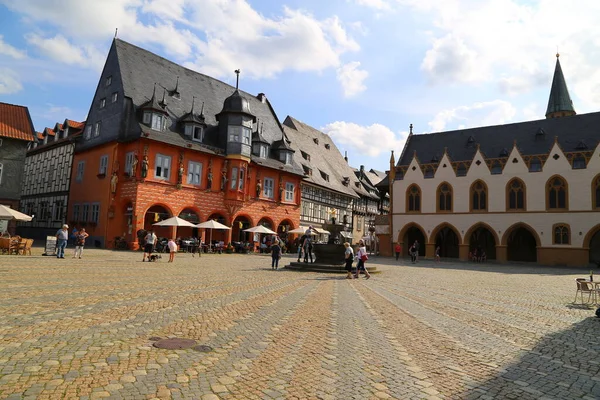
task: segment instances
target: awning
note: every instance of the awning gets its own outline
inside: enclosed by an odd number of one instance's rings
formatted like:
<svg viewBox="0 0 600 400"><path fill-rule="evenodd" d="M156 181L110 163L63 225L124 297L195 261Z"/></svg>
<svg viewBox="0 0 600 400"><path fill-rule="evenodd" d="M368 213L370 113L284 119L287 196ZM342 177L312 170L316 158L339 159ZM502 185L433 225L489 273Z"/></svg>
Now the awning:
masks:
<svg viewBox="0 0 600 400"><path fill-rule="evenodd" d="M352 239L353 237L352 238L352 233L350 232L340 231L340 235L345 238L348 239Z"/></svg>
<svg viewBox="0 0 600 400"><path fill-rule="evenodd" d="M320 234L330 234L330 232L324 229L314 229Z"/></svg>

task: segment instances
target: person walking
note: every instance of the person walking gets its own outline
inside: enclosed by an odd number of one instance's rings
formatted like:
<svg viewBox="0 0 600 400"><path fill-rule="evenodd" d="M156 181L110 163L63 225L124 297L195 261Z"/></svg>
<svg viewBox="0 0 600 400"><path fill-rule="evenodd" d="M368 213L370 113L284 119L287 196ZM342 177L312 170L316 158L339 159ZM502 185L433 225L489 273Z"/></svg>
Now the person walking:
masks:
<svg viewBox="0 0 600 400"><path fill-rule="evenodd" d="M439 262L441 261L440 254L440 246L437 246L435 252L435 262Z"/></svg>
<svg viewBox="0 0 600 400"><path fill-rule="evenodd" d="M173 262L178 248L177 244L172 238L168 241L167 245L169 249L169 261L167 262Z"/></svg>
<svg viewBox="0 0 600 400"><path fill-rule="evenodd" d="M64 224L62 228L58 230L56 234L57 242L57 250L56 254L57 258L65 258L64 256L64 252L67 245L68 237L69 239L68 225Z"/></svg>
<svg viewBox="0 0 600 400"><path fill-rule="evenodd" d="M365 266L365 263L368 258L367 252L364 241L361 239L359 242L359 248L356 254L356 257L358 261L356 269L356 273L355 278L359 278L360 271L363 271L365 275L365 279L369 279L371 277Z"/></svg>
<svg viewBox="0 0 600 400"><path fill-rule="evenodd" d="M302 235L298 241L298 258L297 263L301 262L302 255L303 251L304 242L307 236L308 235Z"/></svg>
<svg viewBox="0 0 600 400"><path fill-rule="evenodd" d="M354 258L354 252L352 248L349 243L350 242L346 242L343 244L345 248L345 268L347 272L346 280L347 279L353 279L352 270L352 266Z"/></svg>
<svg viewBox="0 0 600 400"><path fill-rule="evenodd" d="M272 265L272 269L277 271L278 267L278 263L281 257L281 253L282 249L280 245L280 241L279 240L275 240L271 246Z"/></svg>
<svg viewBox="0 0 600 400"><path fill-rule="evenodd" d="M75 249L74 253L73 258L77 258L81 259L82 257L82 253L85 245L85 241L86 239L89 235L85 230L85 228L81 228L81 230L76 232L75 239Z"/></svg>
<svg viewBox="0 0 600 400"><path fill-rule="evenodd" d="M396 261L398 261L401 253L402 249L401 245L398 243L396 243L395 248Z"/></svg>
<svg viewBox="0 0 600 400"><path fill-rule="evenodd" d="M415 262L418 262L419 250L420 245L419 244L418 240L415 240L414 244L415 250Z"/></svg>
<svg viewBox="0 0 600 400"><path fill-rule="evenodd" d="M414 244L410 247L409 252L409 253L411 257L411 262L414 264L416 260L416 253L415 244Z"/></svg>
<svg viewBox="0 0 600 400"><path fill-rule="evenodd" d="M145 242L143 258L142 262L146 261L146 257L150 262L150 257L152 254L157 238L155 234L150 229L145 237Z"/></svg>

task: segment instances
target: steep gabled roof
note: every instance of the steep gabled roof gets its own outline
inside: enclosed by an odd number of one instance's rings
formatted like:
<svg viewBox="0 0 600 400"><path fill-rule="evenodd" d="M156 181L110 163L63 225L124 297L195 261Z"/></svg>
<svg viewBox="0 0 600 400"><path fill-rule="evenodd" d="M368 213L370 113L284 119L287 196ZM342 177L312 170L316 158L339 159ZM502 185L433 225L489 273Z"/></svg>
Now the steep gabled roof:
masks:
<svg viewBox="0 0 600 400"><path fill-rule="evenodd" d="M290 141L291 148L295 150L293 157L295 162L308 168L312 169L312 175L305 176L304 180L311 183L343 194L350 197L357 198L353 185L357 180L352 169L344 159L333 141L329 136L306 124L289 116L287 116L283 123L283 128L287 137ZM343 184L344 178L348 178L348 186ZM304 159L305 156L310 157L310 160ZM324 179L323 172L328 179Z"/></svg>
<svg viewBox="0 0 600 400"><path fill-rule="evenodd" d="M0 137L4 137L13 139L29 141L33 141L37 140L29 112L27 107L0 102Z"/></svg>
<svg viewBox="0 0 600 400"><path fill-rule="evenodd" d="M548 104L546 113L546 117L552 116L552 114L564 112L575 113L573 106L559 60L559 56L557 53L557 58Z"/></svg>
<svg viewBox="0 0 600 400"><path fill-rule="evenodd" d="M546 154L550 151L556 136L563 151L568 152L577 151L576 147L582 141L592 147L596 146L600 140L600 112L582 114L561 118L554 118L500 125L473 128L429 134L413 134L403 150L402 157L398 162L398 166L409 166L415 152L420 160L427 164L437 154L443 152L445 147L451 159L456 162L472 160L477 150L478 143L482 152L489 158L499 158L504 149L511 149L515 140L518 148L522 155ZM474 137L475 143L469 144L469 137Z"/></svg>

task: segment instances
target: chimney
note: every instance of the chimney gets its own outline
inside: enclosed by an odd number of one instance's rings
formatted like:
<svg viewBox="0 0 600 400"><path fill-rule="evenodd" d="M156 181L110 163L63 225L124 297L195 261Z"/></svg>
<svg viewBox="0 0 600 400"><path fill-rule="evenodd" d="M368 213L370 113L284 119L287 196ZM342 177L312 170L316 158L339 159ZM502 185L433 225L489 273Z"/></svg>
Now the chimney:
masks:
<svg viewBox="0 0 600 400"><path fill-rule="evenodd" d="M347 151L345 151L344 158L344 160L348 163Z"/></svg>
<svg viewBox="0 0 600 400"><path fill-rule="evenodd" d="M257 96L257 97L261 102L262 103L266 103L266 95L263 93L259 93Z"/></svg>
<svg viewBox="0 0 600 400"><path fill-rule="evenodd" d="M365 176L364 165L360 165L360 175L362 179Z"/></svg>

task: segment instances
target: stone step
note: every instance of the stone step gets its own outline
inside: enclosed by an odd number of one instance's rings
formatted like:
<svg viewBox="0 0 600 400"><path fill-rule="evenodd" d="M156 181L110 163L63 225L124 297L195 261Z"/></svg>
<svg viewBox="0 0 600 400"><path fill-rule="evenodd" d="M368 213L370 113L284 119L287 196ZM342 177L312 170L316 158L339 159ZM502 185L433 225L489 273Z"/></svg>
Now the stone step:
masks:
<svg viewBox="0 0 600 400"><path fill-rule="evenodd" d="M292 262L284 267L291 270L306 271L316 272L335 273L346 273L346 271L343 264L339 265L324 264L316 263ZM379 273L382 271L378 271L376 267L371 267L367 265L367 270L371 273ZM355 273L356 269L354 265L352 272Z"/></svg>

